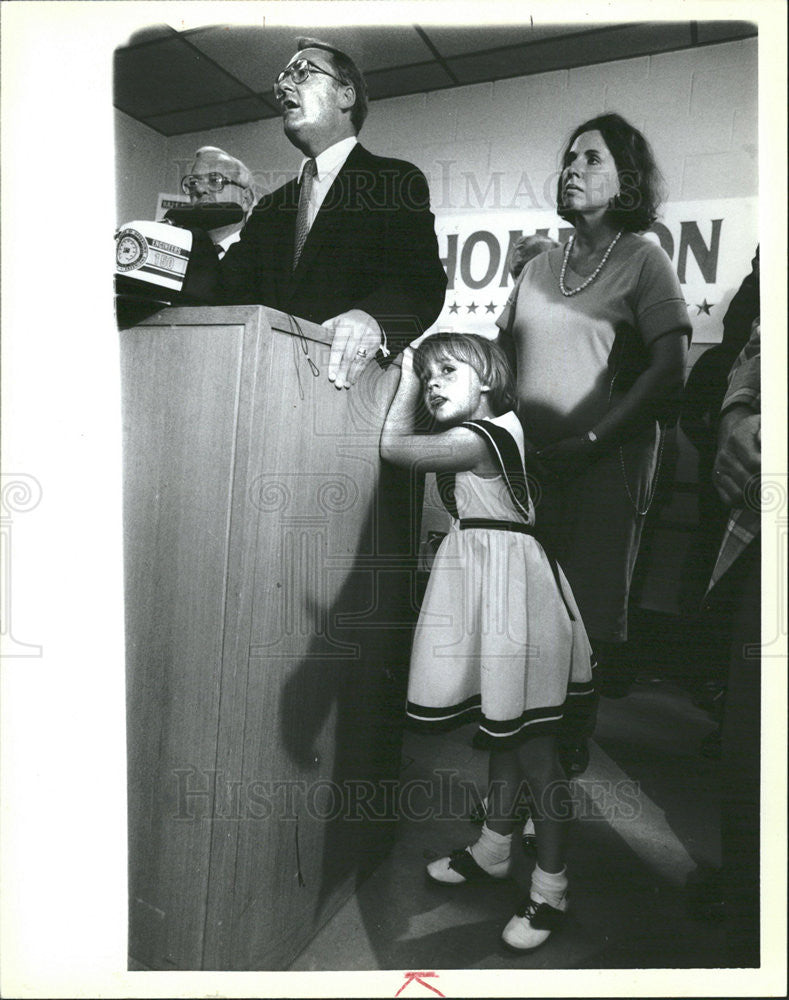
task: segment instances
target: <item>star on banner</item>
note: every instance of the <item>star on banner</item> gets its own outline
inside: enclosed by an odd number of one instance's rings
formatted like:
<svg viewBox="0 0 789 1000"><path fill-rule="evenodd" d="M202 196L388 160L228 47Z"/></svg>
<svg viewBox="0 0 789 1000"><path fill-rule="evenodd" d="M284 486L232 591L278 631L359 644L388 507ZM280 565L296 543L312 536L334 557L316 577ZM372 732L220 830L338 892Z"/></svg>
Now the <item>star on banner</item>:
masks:
<svg viewBox="0 0 789 1000"><path fill-rule="evenodd" d="M477 308L477 304L473 301L467 308L468 312L471 313L476 313Z"/></svg>
<svg viewBox="0 0 789 1000"><path fill-rule="evenodd" d="M460 307L459 306L456 302L453 302L453 304L449 306L449 312L454 314L458 312Z"/></svg>
<svg viewBox="0 0 789 1000"><path fill-rule="evenodd" d="M700 315L702 312L709 316L711 308L715 304L711 304L707 302L706 297L701 304L696 304L697 311L697 315Z"/></svg>
<svg viewBox="0 0 789 1000"><path fill-rule="evenodd" d="M486 305L486 313L495 313L496 307L494 303L490 301L490 303Z"/></svg>

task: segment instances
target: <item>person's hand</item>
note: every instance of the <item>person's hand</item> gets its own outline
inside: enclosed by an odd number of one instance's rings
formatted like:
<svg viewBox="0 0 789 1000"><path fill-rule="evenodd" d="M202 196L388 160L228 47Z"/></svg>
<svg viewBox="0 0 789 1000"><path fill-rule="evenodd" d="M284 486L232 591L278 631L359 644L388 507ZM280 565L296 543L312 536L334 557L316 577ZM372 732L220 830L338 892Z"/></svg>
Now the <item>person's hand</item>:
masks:
<svg viewBox="0 0 789 1000"><path fill-rule="evenodd" d="M719 445L713 468L713 482L723 502L730 507L743 506L745 488L752 478L759 473L761 460L760 415L745 407L736 407L724 414L719 428Z"/></svg>
<svg viewBox="0 0 789 1000"><path fill-rule="evenodd" d="M538 481L554 480L555 476L542 461L540 451L534 443L528 439L524 439L524 446L525 462L527 474L531 476Z"/></svg>
<svg viewBox="0 0 789 1000"><path fill-rule="evenodd" d="M375 355L382 342L382 331L376 320L363 310L353 309L327 320L321 325L334 333L330 354L328 377L335 385L337 389L350 388L356 381Z"/></svg>
<svg viewBox="0 0 789 1000"><path fill-rule="evenodd" d="M567 481L581 474L591 465L595 458L594 451L595 446L585 436L575 436L563 439L539 451L536 456L545 468L550 473L560 481Z"/></svg>

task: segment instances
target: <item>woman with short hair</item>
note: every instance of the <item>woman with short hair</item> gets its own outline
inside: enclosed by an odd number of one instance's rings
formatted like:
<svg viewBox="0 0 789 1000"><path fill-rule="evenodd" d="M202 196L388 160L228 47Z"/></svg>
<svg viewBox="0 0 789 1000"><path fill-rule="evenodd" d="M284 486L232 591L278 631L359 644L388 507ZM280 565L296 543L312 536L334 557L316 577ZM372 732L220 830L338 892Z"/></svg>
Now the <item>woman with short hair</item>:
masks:
<svg viewBox="0 0 789 1000"><path fill-rule="evenodd" d="M618 114L603 114L576 127L565 146L557 191L557 212L575 228L566 245L536 256L526 264L498 322L503 344L516 358L519 415L547 473L543 478L538 518L575 594L600 665L616 663L627 635L628 595L645 515L653 494L661 453L661 424L674 415L682 390L691 327L684 298L668 256L657 243L640 235L655 221L663 183L649 145L643 135Z"/></svg>

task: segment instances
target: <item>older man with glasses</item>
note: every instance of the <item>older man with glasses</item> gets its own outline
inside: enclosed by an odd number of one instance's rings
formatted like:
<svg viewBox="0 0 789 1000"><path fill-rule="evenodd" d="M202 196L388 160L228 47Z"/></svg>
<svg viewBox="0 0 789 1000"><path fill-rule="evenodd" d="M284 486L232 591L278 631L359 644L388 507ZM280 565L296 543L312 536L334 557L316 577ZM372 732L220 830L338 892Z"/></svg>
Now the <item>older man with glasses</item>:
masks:
<svg viewBox="0 0 789 1000"><path fill-rule="evenodd" d="M207 232L221 259L230 247L240 239L241 232L254 206L256 199L252 174L243 162L217 147L205 146L197 150L190 172L182 178L181 185L183 191L189 198L192 211L190 221L184 215L181 221L188 221Z"/></svg>
<svg viewBox="0 0 789 1000"><path fill-rule="evenodd" d="M186 291L214 303L261 303L329 327L333 336L328 376L337 389L350 388L373 358L383 364L435 321L443 305L447 277L439 258L426 178L412 163L371 154L357 140L367 113L367 89L361 73L347 54L316 39L299 38L297 52L275 80L274 92L288 140L305 155L298 177L260 199L238 241L214 268L190 269Z"/></svg>

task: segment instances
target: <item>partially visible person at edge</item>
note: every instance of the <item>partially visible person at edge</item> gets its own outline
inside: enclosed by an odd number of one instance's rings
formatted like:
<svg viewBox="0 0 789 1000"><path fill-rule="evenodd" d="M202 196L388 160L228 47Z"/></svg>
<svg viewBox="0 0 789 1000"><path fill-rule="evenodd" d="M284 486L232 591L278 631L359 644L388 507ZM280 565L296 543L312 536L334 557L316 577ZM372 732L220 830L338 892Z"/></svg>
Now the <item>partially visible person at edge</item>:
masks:
<svg viewBox="0 0 789 1000"><path fill-rule="evenodd" d="M693 366L688 377L680 418L680 427L698 452L700 496L700 529L686 561L680 604L684 607L697 607L706 588L725 527L727 512L712 483L712 471L717 445L718 420L730 370L750 336L753 322L760 313L760 284L759 251L758 245L751 263L751 269L732 298L723 319L722 342L704 351Z"/></svg>
<svg viewBox="0 0 789 1000"><path fill-rule="evenodd" d="M598 661L597 679L603 694L624 694L623 674L629 591L645 515L649 508L661 457L661 425L675 419L682 391L691 324L676 274L662 248L641 235L656 218L663 183L651 149L643 135L618 114L604 114L578 125L565 145L557 191L557 211L575 230L564 247L539 254L526 264L498 321L502 345L516 358L519 413L544 469L538 519L541 530L566 573L575 594ZM575 750L584 766L585 741L579 737Z"/></svg>
<svg viewBox="0 0 789 1000"><path fill-rule="evenodd" d="M760 320L754 319L750 338L732 367L721 409L712 479L718 494L730 515L705 597L706 607L720 606L730 620L730 641L721 745L721 870L695 873L695 885L689 880L689 903L691 915L716 918L722 914L726 932L726 967L758 967L760 958L760 872L761 596L761 433Z"/></svg>
<svg viewBox="0 0 789 1000"><path fill-rule="evenodd" d="M751 335L753 324L760 312L760 283L759 246L750 264L751 269L732 298L723 319L722 341L704 351L695 362L688 377L678 425L698 453L698 529L692 539L680 573L679 606L687 623L696 633L698 654L694 666L697 684L701 685L694 703L708 710L717 727L700 741L700 753L717 760L721 753L721 732L730 637L733 618L725 603L716 601L700 612L702 597L706 591L729 515L729 508L722 502L713 482L713 469L717 448L718 426L722 404L731 367Z"/></svg>
<svg viewBox="0 0 789 1000"><path fill-rule="evenodd" d="M327 327L333 335L328 375L338 389L351 387L374 356L383 364L435 321L443 305L447 279L439 257L426 177L411 163L369 153L357 139L368 110L365 80L352 59L340 50L312 38L298 38L296 52L273 85L288 140L305 155L299 176L259 200L238 242L219 263L196 244L183 291L191 301L225 304L261 303Z"/></svg>
<svg viewBox="0 0 789 1000"><path fill-rule="evenodd" d="M514 244L508 254L507 264L510 275L515 282L518 278L526 263L538 254L561 246L558 242L547 236L539 234L521 236Z"/></svg>
<svg viewBox="0 0 789 1000"><path fill-rule="evenodd" d="M256 202L253 175L243 162L218 147L204 146L197 150L189 173L182 178L181 185L183 192L188 195L191 207L197 211L204 210L205 229L221 259L230 247L239 241L243 229ZM235 207L241 212L236 220L211 226L211 210L216 208L218 216L224 207L231 208Z"/></svg>

